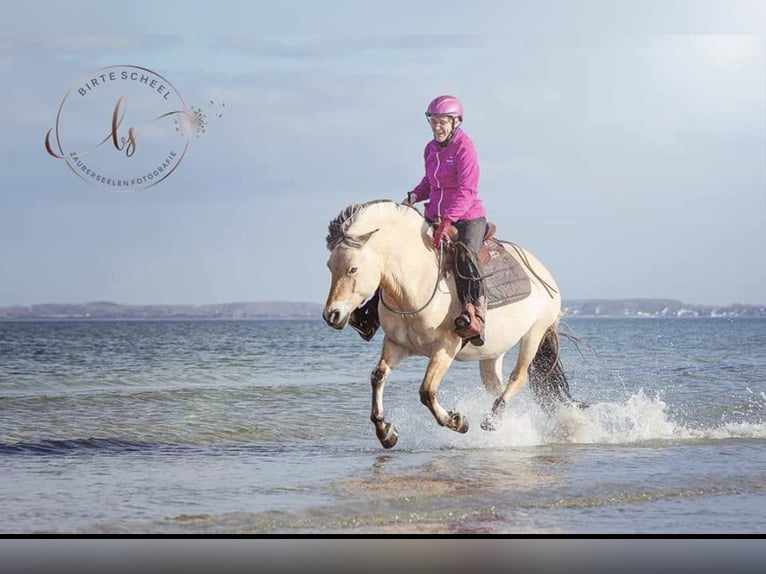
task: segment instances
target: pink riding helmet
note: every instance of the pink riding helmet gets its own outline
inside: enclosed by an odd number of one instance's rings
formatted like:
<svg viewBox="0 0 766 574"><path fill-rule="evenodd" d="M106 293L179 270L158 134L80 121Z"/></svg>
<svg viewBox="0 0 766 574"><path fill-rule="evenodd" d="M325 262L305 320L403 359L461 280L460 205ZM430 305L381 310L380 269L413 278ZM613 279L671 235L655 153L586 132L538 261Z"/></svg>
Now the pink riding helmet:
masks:
<svg viewBox="0 0 766 574"><path fill-rule="evenodd" d="M449 95L442 95L431 101L425 113L426 117L430 117L432 115L447 115L457 117L462 123L463 117L463 108L461 103L456 97Z"/></svg>

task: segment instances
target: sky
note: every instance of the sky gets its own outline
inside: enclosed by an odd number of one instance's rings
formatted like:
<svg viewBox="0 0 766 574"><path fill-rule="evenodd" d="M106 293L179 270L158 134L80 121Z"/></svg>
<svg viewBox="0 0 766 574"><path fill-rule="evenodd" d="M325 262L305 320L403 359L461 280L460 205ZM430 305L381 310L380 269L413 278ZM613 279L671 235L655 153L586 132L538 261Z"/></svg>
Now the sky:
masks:
<svg viewBox="0 0 766 574"><path fill-rule="evenodd" d="M170 3L151 6L138 1L117 26L104 4L92 4L87 27L73 8L48 15L47 25L34 20L40 5L17 6L14 30L0 28L0 305L109 301L127 304L204 304L244 301L324 302L329 286L325 240L328 222L349 204L384 198L400 201L423 177L423 149L431 134L423 114L429 101L440 93L459 96L465 108L464 129L476 145L481 168L480 195L500 238L520 244L540 258L558 281L564 299L658 297L705 305L766 304L766 37L751 22L766 22L766 8L759 3L662 2L662 12L621 2L443 3L444 10L459 6L459 21L412 6L402 29L376 27L380 13L360 14L359 3L332 1L320 3L252 3L189 20ZM186 103L205 113L205 131L190 137L184 158L164 181L136 193L105 192L77 177L64 162L45 153L44 141L69 90L97 69L121 65L144 67L167 79ZM130 113L147 113L154 100L130 93ZM86 119L69 116L66 135L85 130ZM146 146L153 136L150 129L138 145Z"/></svg>

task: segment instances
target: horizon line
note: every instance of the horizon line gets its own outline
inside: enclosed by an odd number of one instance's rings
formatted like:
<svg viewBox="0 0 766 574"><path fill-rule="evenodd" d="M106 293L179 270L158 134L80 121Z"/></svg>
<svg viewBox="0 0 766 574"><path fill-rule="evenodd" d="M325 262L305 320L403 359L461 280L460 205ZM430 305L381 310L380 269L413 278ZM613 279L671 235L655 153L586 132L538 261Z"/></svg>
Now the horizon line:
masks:
<svg viewBox="0 0 766 574"><path fill-rule="evenodd" d="M232 305L272 304L303 305L324 305L320 302L303 300L267 299L228 301L213 303L126 303L107 300L99 300L74 302L50 301L39 303L22 303L0 304L0 308L9 307L32 307L50 305L79 305L83 306L92 305L107 305L127 307L158 307L167 306L206 307ZM743 303L739 302L719 303L691 303L677 298L665 297L635 296L637 297L581 297L563 298L561 303L604 301L616 302L623 301L642 301L669 302L700 307L747 306L766 306L766 303Z"/></svg>

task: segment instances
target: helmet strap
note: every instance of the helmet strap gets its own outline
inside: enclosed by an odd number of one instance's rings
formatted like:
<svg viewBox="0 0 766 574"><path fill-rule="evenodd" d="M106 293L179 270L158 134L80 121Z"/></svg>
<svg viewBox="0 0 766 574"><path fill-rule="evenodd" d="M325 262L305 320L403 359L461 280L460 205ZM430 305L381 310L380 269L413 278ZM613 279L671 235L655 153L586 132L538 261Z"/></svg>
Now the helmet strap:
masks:
<svg viewBox="0 0 766 574"><path fill-rule="evenodd" d="M457 129L462 123L457 117L452 116L452 129L450 133L444 141L445 142L437 142L440 148L445 148L450 143L453 138L455 134Z"/></svg>

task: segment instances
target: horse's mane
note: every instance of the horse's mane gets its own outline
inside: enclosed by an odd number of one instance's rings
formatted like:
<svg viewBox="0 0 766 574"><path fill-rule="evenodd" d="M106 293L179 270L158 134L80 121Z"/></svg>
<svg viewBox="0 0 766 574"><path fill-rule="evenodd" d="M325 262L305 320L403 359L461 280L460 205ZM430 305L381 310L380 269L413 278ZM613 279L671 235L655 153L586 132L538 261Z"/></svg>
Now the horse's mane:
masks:
<svg viewBox="0 0 766 574"><path fill-rule="evenodd" d="M420 215L420 212L411 207L402 205L390 200L381 199L357 204L352 204L343 209L334 219L330 221L326 238L327 249L331 251L341 243L353 243L347 233L349 229L358 219L367 208L373 205L386 203L401 207L407 207Z"/></svg>

